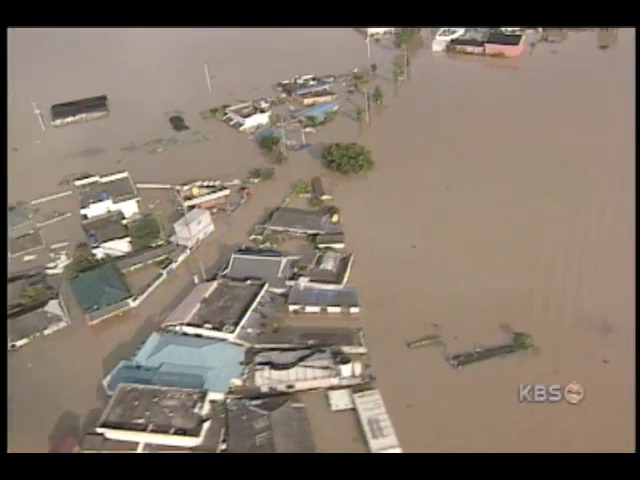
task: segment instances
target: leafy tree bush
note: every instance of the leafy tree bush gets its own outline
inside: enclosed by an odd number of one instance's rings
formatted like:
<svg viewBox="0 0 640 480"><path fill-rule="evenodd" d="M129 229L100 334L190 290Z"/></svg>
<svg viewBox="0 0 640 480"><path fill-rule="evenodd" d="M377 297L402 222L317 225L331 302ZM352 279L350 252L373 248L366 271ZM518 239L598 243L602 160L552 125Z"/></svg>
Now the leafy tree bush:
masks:
<svg viewBox="0 0 640 480"><path fill-rule="evenodd" d="M323 164L329 169L345 175L360 174L370 171L374 166L374 162L370 150L363 146L354 142L347 143L337 142L329 145L323 150L322 155Z"/></svg>
<svg viewBox="0 0 640 480"><path fill-rule="evenodd" d="M161 239L161 230L157 220L154 216L149 215L129 224L129 233L134 251L150 247L158 243Z"/></svg>

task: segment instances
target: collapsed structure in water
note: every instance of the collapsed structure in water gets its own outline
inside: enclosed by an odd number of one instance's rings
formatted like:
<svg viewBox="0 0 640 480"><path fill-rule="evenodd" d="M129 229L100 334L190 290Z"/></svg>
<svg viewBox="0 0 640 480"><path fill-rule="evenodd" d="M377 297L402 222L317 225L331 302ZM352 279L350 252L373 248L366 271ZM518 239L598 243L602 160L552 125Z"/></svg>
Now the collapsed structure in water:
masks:
<svg viewBox="0 0 640 480"><path fill-rule="evenodd" d="M484 348L477 348L471 351L448 355L445 360L454 368L461 369L467 365L480 361L485 360L499 356L507 355L527 350L534 347L532 338L529 334L520 332L514 332L510 343L502 345Z"/></svg>
<svg viewBox="0 0 640 480"><path fill-rule="evenodd" d="M105 94L99 96L82 99L64 103L56 104L51 107L51 124L56 127L79 122L96 119L108 116L110 112L108 104L108 98Z"/></svg>

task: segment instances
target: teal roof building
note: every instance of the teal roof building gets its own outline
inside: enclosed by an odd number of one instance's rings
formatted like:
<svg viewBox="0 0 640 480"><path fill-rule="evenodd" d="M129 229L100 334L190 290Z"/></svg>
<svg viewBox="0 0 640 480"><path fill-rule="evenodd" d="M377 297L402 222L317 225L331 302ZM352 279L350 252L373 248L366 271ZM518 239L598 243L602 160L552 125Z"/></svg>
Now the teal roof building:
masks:
<svg viewBox="0 0 640 480"><path fill-rule="evenodd" d="M70 281L71 289L78 305L85 313L90 313L99 311L117 304L132 297L132 294L118 269L112 264L106 264L97 268L82 273Z"/></svg>
<svg viewBox="0 0 640 480"><path fill-rule="evenodd" d="M244 369L245 348L219 339L195 337L173 333L154 332L131 359L121 361L118 365L103 381L104 388L110 396L120 383L127 383L207 390L214 399L222 399L234 379L241 379Z"/></svg>

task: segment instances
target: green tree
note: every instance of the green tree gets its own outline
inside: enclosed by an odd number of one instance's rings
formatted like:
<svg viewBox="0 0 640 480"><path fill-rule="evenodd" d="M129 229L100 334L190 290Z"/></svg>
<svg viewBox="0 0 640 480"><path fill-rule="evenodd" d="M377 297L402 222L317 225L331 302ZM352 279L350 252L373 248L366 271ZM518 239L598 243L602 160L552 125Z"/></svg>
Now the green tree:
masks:
<svg viewBox="0 0 640 480"><path fill-rule="evenodd" d="M269 124L272 126L276 126L282 123L283 122L283 118L282 115L274 113L270 117Z"/></svg>
<svg viewBox="0 0 640 480"><path fill-rule="evenodd" d="M393 43L396 48L400 48L408 44L417 37L420 31L420 28L400 28L395 30L394 34Z"/></svg>
<svg viewBox="0 0 640 480"><path fill-rule="evenodd" d="M384 93L380 87L377 84L373 91L372 98L374 103L380 105L383 103L384 99Z"/></svg>
<svg viewBox="0 0 640 480"><path fill-rule="evenodd" d="M261 151L267 156L272 159L273 162L277 164L281 164L287 161L288 157L286 151L286 147L282 137L274 133L269 134L263 134L259 138L258 144Z"/></svg>
<svg viewBox="0 0 640 480"><path fill-rule="evenodd" d="M260 178L264 180L268 180L273 178L275 174L275 169L272 167L268 167L263 169L260 171Z"/></svg>
<svg viewBox="0 0 640 480"><path fill-rule="evenodd" d="M355 111L356 119L359 121L357 122L362 122L364 119L365 114L365 110L363 107L359 106L357 106Z"/></svg>
<svg viewBox="0 0 640 480"><path fill-rule="evenodd" d="M148 215L129 224L129 233L131 240L133 249L138 250L150 247L160 242L161 240L161 233L160 226L156 218L152 215Z"/></svg>
<svg viewBox="0 0 640 480"><path fill-rule="evenodd" d="M267 154L274 154L280 147L282 140L278 135L274 134L265 134L260 137L258 142L260 150Z"/></svg>
<svg viewBox="0 0 640 480"><path fill-rule="evenodd" d="M363 146L353 142L347 143L337 142L329 145L323 150L322 155L323 164L329 169L345 175L366 173L374 167L374 162L370 150Z"/></svg>
<svg viewBox="0 0 640 480"><path fill-rule="evenodd" d="M259 168L252 168L249 172L247 177L251 180L257 180L262 178L262 170Z"/></svg>
<svg viewBox="0 0 640 480"><path fill-rule="evenodd" d="M370 66L370 70L372 74L372 75L376 75L378 68L377 64L376 63L372 63Z"/></svg>
<svg viewBox="0 0 640 480"><path fill-rule="evenodd" d="M82 242L77 245L74 250L71 263L67 267L71 277L75 277L80 273L90 270L100 263L95 256L90 246L86 243Z"/></svg>
<svg viewBox="0 0 640 480"><path fill-rule="evenodd" d="M300 180L296 182L296 183L293 190L295 195L303 195L309 193L311 189L310 183L308 181L304 180Z"/></svg>

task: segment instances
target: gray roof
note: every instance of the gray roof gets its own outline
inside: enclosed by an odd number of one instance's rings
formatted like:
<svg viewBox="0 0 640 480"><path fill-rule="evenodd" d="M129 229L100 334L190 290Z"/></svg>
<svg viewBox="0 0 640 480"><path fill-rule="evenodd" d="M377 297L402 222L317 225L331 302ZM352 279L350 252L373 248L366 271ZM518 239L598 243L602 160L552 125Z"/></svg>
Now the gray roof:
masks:
<svg viewBox="0 0 640 480"><path fill-rule="evenodd" d="M228 452L233 453L315 453L315 444L305 404L293 403L288 397L274 397L265 399L238 399L230 400L227 405L228 441Z"/></svg>
<svg viewBox="0 0 640 480"><path fill-rule="evenodd" d="M176 430L181 431L182 435L198 436L202 430L203 420L200 410L205 404L207 392L203 390L128 384L120 384L113 395L98 422L98 427L141 431L151 433L173 434Z"/></svg>
<svg viewBox="0 0 640 480"><path fill-rule="evenodd" d="M345 327L302 327L285 325L274 332L266 332L259 336L256 342L257 345L286 346L307 346L311 345L334 346L362 346L362 340L359 330Z"/></svg>
<svg viewBox="0 0 640 480"><path fill-rule="evenodd" d="M239 280L252 279L262 280L268 282L270 287L275 288L285 288L287 279L291 277L294 271L294 267L296 260L300 257L288 256L284 256L280 254L253 252L248 252L240 251L232 254L225 276Z"/></svg>
<svg viewBox="0 0 640 480"><path fill-rule="evenodd" d="M273 212L269 219L264 226L270 229L280 231L287 231L299 233L312 234L337 233L341 232L340 224L335 224L331 222L330 216L327 212L320 210L311 210L283 207Z"/></svg>
<svg viewBox="0 0 640 480"><path fill-rule="evenodd" d="M119 211L115 211L86 220L82 222L82 227L87 237L93 238L99 244L118 239L127 238L129 235L126 226L122 223L124 219L124 215Z"/></svg>
<svg viewBox="0 0 640 480"><path fill-rule="evenodd" d="M359 306L359 301L356 287L347 286L336 289L328 289L308 287L298 285L291 288L287 302L290 305L297 305L327 307L333 306L348 307L354 307Z"/></svg>
<svg viewBox="0 0 640 480"><path fill-rule="evenodd" d="M315 236L315 243L318 245L326 244L341 243L345 243L345 235L342 233L338 233L334 234L323 234Z"/></svg>
<svg viewBox="0 0 640 480"><path fill-rule="evenodd" d="M29 212L21 208L15 207L17 208L8 208L8 226L9 230L15 229L21 227L25 225L35 225L33 221Z"/></svg>
<svg viewBox="0 0 640 480"><path fill-rule="evenodd" d="M126 177L119 178L111 181L103 182L98 181L84 185L78 187L80 194L80 203L82 209L92 204L100 202L106 198L110 198L115 202L121 202L130 199L137 198L138 194L135 186L131 177L127 175Z"/></svg>
<svg viewBox="0 0 640 480"><path fill-rule="evenodd" d="M14 256L25 254L31 251L45 247L44 239L38 230L35 230L23 236L9 238L9 251L13 257Z"/></svg>
<svg viewBox="0 0 640 480"><path fill-rule="evenodd" d="M353 255L344 253L340 253L329 250L323 250L317 254L315 261L311 266L301 273L302 276L307 277L312 282L327 284L344 284L348 279L351 263Z"/></svg>
<svg viewBox="0 0 640 480"><path fill-rule="evenodd" d="M39 309L18 317L8 318L8 343L10 344L25 339L30 339L42 333L47 329L52 326L59 323L69 323L62 313L59 307L55 309L55 305L59 305L58 300L51 300L45 308Z"/></svg>
<svg viewBox="0 0 640 480"><path fill-rule="evenodd" d="M202 283L194 287L192 291L167 318L163 325L167 326L178 325L186 325L213 329L232 333L237 327L256 301L262 296L265 289L265 282L239 281L221 278L212 282Z"/></svg>

